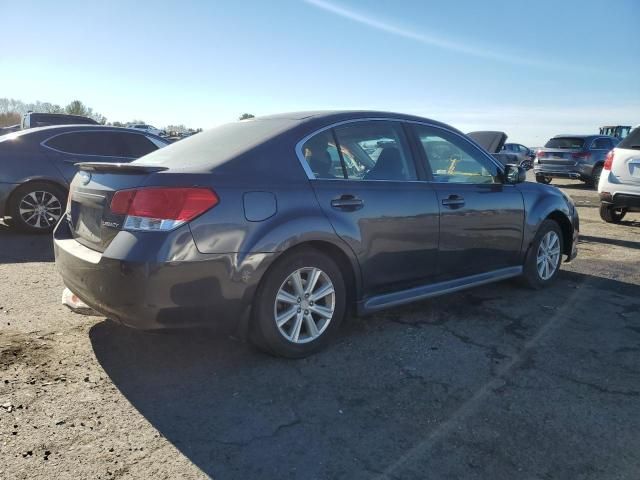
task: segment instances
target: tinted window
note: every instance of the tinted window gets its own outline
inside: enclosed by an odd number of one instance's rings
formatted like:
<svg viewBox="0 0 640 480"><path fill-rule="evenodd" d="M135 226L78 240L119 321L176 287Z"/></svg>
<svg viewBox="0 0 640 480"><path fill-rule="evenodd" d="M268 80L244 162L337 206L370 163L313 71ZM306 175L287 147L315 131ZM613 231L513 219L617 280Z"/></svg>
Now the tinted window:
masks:
<svg viewBox="0 0 640 480"><path fill-rule="evenodd" d="M617 144L618 148L633 149L640 149L640 127L633 129L618 145Z"/></svg>
<svg viewBox="0 0 640 480"><path fill-rule="evenodd" d="M158 147L146 137L144 135L127 133L119 133L122 137L125 148L126 156L138 158L156 150Z"/></svg>
<svg viewBox="0 0 640 480"><path fill-rule="evenodd" d="M417 179L414 163L409 151L402 127L399 122L381 121L365 121L351 123L334 128L336 139L340 148L346 172L346 178L354 180L388 180L397 181Z"/></svg>
<svg viewBox="0 0 640 480"><path fill-rule="evenodd" d="M461 137L441 129L416 124L414 128L425 153L434 181L446 183L471 183L476 184L499 183L497 166L472 144Z"/></svg>
<svg viewBox="0 0 640 480"><path fill-rule="evenodd" d="M583 138L575 137L558 137L550 139L546 144L545 148L571 149L583 149L585 141Z"/></svg>
<svg viewBox="0 0 640 480"><path fill-rule="evenodd" d="M46 145L61 151L73 154L119 157L138 157L156 149L152 143L141 135L137 135L120 132L106 131L108 132L86 131L69 133L56 136L47 141ZM142 151L146 153L135 154ZM140 139L131 137L141 137Z"/></svg>

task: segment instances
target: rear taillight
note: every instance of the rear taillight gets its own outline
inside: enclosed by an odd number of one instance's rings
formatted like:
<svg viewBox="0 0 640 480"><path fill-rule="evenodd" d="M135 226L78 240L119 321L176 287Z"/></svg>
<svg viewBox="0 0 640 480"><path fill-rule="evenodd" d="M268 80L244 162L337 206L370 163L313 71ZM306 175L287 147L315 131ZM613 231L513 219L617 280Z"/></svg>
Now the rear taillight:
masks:
<svg viewBox="0 0 640 480"><path fill-rule="evenodd" d="M606 157L604 165L603 164L603 169L606 170L610 171L611 170L614 157L614 150L610 150L612 151L609 151Z"/></svg>
<svg viewBox="0 0 640 480"><path fill-rule="evenodd" d="M195 218L219 203L219 199L215 192L207 188L193 187L186 188L176 187L148 187L144 188L117 191L111 199L110 209L113 214L127 216L124 223L124 230L170 230Z"/></svg>
<svg viewBox="0 0 640 480"><path fill-rule="evenodd" d="M591 155L591 153L589 152L576 152L571 155L573 159L589 159Z"/></svg>
<svg viewBox="0 0 640 480"><path fill-rule="evenodd" d="M543 158L545 154L545 152L541 150L538 150L536 153L536 157L539 158Z"/></svg>

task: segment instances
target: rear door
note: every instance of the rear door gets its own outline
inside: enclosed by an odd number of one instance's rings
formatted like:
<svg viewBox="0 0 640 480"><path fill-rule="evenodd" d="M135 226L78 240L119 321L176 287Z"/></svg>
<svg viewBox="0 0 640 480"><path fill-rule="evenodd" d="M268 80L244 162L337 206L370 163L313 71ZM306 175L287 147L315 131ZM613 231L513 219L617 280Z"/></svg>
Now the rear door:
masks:
<svg viewBox="0 0 640 480"><path fill-rule="evenodd" d="M439 261L443 280L467 276L518 265L523 237L524 204L522 195L515 185L502 184L498 168L486 152L481 150L463 136L449 130L434 126L414 124L412 129L422 150L423 157L436 191L440 213Z"/></svg>
<svg viewBox="0 0 640 480"><path fill-rule="evenodd" d="M320 205L337 233L354 251L360 263L365 294L372 294L401 289L425 283L437 276L438 219L439 213L435 191L429 183L420 180L402 122L375 120L363 120L345 124L319 132L306 140L298 151Z"/></svg>

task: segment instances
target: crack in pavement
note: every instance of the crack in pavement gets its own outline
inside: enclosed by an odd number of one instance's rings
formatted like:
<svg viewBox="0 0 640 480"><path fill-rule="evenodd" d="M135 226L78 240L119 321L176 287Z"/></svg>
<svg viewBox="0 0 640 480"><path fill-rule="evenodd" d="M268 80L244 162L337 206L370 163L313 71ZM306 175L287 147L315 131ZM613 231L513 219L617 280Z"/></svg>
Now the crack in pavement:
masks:
<svg viewBox="0 0 640 480"><path fill-rule="evenodd" d="M297 417L290 422L278 425L272 433L264 435L260 435L254 436L245 441L227 441L214 438L213 439L215 442L223 445L239 447L245 447L256 441L268 439L276 437L280 432L286 429L294 427L297 425L302 424L302 421Z"/></svg>

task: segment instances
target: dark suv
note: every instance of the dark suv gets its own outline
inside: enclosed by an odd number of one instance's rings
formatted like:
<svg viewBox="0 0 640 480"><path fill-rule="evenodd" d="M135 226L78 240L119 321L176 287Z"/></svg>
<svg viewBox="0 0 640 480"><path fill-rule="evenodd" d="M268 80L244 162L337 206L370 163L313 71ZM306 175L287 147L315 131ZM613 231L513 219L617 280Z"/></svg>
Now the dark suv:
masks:
<svg viewBox="0 0 640 480"><path fill-rule="evenodd" d="M554 187L524 182L525 169L514 165L504 166L464 134L444 124L415 116L377 112L327 112L279 115L231 123L180 141L128 164L86 163L71 184L69 208L54 232L56 263L67 287L92 308L119 322L144 329L192 326L232 325L269 352L290 357L304 356L325 345L349 310L363 314L503 279L519 277L534 288L547 285L557 276L563 255L568 261L576 255L578 216L571 200Z"/></svg>
<svg viewBox="0 0 640 480"><path fill-rule="evenodd" d="M561 178L578 179L596 188L603 168L607 153L617 145L618 139L614 137L597 135L558 135L549 140L544 147L538 150L534 162L534 170L537 182L547 184L551 182L552 178Z"/></svg>

